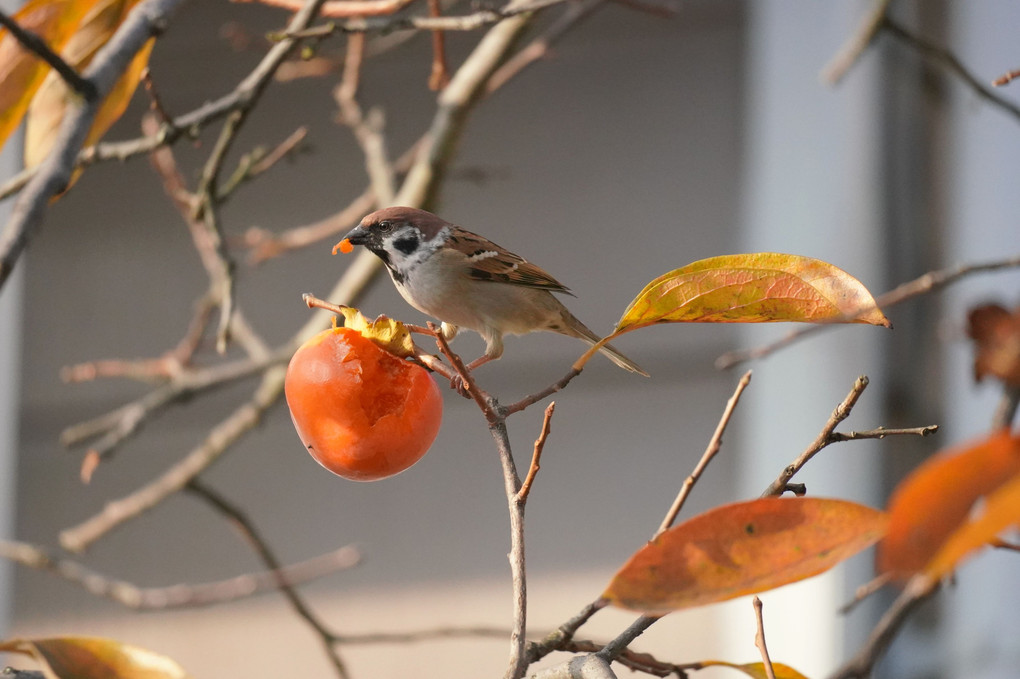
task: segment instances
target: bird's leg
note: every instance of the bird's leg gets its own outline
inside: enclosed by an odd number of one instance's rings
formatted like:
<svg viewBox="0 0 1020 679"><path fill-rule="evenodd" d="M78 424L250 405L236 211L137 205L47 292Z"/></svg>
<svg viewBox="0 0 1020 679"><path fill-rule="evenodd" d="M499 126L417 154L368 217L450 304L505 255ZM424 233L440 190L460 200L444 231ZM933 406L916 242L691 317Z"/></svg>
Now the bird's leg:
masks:
<svg viewBox="0 0 1020 679"><path fill-rule="evenodd" d="M486 349L485 353L465 366L466 372L472 372L478 367L501 357L504 347L501 334L495 333L482 335L486 342ZM451 387L463 395L468 396L463 378L459 375L455 375L451 380Z"/></svg>

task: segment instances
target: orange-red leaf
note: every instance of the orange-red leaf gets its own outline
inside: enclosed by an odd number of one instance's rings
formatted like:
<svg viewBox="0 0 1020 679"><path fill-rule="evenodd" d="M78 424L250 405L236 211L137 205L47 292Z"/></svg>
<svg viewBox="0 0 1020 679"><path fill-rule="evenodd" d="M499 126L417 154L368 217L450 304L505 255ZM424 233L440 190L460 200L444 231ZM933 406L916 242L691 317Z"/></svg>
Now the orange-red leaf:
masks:
<svg viewBox="0 0 1020 679"><path fill-rule="evenodd" d="M987 496L986 501L978 517L964 524L947 539L933 559L926 565L925 574L934 579L939 579L951 573L962 560L978 549L988 544L1007 528L1020 526L1020 473Z"/></svg>
<svg viewBox="0 0 1020 679"><path fill-rule="evenodd" d="M181 679L187 679L188 675L177 663L167 657L139 647L109 639L84 637L60 637L40 639L14 639L0 644L0 651L20 653L31 656L47 668L47 675L63 679Z"/></svg>
<svg viewBox="0 0 1020 679"><path fill-rule="evenodd" d="M945 451L922 464L897 487L889 502L889 530L879 545L876 559L877 569L903 581L926 568L952 533L966 520L976 501L1020 472L1020 437L1011 437L1008 431L1002 431L984 440Z"/></svg>
<svg viewBox="0 0 1020 679"><path fill-rule="evenodd" d="M0 148L5 143L13 130L17 128L29 107L31 101L47 74L49 67L43 60L21 47L20 43L5 30L0 30ZM37 34L55 53L60 53L85 14L97 0L29 0L12 18L23 28Z"/></svg>
<svg viewBox="0 0 1020 679"><path fill-rule="evenodd" d="M737 664L724 661L712 660L699 662L700 667L715 666L731 668L740 671L754 679L767 679L767 674L763 663L759 662L744 664ZM807 679L806 677L793 668L782 663L772 662L772 668L776 679Z"/></svg>
<svg viewBox="0 0 1020 679"><path fill-rule="evenodd" d="M778 587L819 574L877 541L885 530L886 518L883 512L843 500L812 498L778 498L771 497L727 505L711 510L665 532L636 552L614 577L603 596L615 605L649 614L661 614L671 611L725 600Z"/></svg>
<svg viewBox="0 0 1020 679"><path fill-rule="evenodd" d="M758 253L720 256L698 261L659 277L647 285L625 311L617 326L617 331L665 322L703 322L736 323L791 321L812 322L853 322L889 326L889 322L877 307L873 298L864 285L841 269L822 261L802 256L773 253Z"/></svg>
<svg viewBox="0 0 1020 679"><path fill-rule="evenodd" d="M48 155L72 95L60 75L50 71L32 101L27 115L24 160L26 167L35 166ZM79 72L86 68L100 48L109 40L130 11L140 0L98 0L81 20L79 26L60 55ZM141 71L147 64L153 43L151 39L136 56L104 101L97 114L85 143L91 144L98 140L123 113L138 84Z"/></svg>

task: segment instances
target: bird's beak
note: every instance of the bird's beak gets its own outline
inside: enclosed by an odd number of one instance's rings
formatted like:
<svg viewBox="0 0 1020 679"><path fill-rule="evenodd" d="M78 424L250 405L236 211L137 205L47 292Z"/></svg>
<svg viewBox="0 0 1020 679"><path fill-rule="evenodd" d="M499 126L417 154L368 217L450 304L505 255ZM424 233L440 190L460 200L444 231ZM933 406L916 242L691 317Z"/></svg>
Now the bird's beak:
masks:
<svg viewBox="0 0 1020 679"><path fill-rule="evenodd" d="M370 243L372 239L372 235L370 231L362 225L360 224L350 231L344 238L353 245L365 245Z"/></svg>

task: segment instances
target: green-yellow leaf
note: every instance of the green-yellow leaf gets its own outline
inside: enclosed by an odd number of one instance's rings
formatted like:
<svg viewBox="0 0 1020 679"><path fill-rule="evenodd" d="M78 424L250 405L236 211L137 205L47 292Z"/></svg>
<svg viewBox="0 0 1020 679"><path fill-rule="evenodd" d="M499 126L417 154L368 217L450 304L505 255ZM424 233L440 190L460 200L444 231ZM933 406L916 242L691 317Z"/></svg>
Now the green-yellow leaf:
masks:
<svg viewBox="0 0 1020 679"><path fill-rule="evenodd" d="M848 501L817 498L779 498L769 497L718 507L666 531L637 551L614 577L603 596L616 606L653 615L730 599L767 590L817 575L872 544L883 535L887 519L883 512Z"/></svg>
<svg viewBox="0 0 1020 679"><path fill-rule="evenodd" d="M678 322L752 323L787 321L814 322L852 322L886 326L890 325L863 284L838 267L819 260L801 256L775 253L757 253L719 256L698 261L659 277L647 285L628 307L617 325L617 332L659 323Z"/></svg>
<svg viewBox="0 0 1020 679"><path fill-rule="evenodd" d="M44 666L44 671L49 679L187 679L189 675L174 661L167 657L142 648L110 639L86 637L59 637L39 639L15 639L0 643L0 651L29 655Z"/></svg>

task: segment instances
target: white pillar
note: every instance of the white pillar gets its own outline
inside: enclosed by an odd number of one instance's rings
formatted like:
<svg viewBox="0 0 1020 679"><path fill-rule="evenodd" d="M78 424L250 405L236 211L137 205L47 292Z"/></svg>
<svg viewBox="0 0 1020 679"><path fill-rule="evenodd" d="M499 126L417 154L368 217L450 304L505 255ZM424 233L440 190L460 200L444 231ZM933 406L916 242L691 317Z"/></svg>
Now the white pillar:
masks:
<svg viewBox="0 0 1020 679"><path fill-rule="evenodd" d="M846 269L876 293L883 288L878 196L874 188L880 122L872 58L866 58L837 89L820 83L819 73L859 24L868 3L792 3L779 0L758 0L748 4L748 47L746 55L746 124L741 251L776 251L816 257ZM875 426L882 388L877 343L884 329L852 325L817 336L750 365L755 374L737 417L740 436L739 497L754 498L814 439L836 405L846 396L858 375L868 374L873 382L853 413L851 423L862 429ZM852 568L854 582L844 585L844 567L810 580L761 595L771 659L791 665L808 676L824 676L837 667L845 653L846 619L836 613L851 588L869 577L870 562ZM796 480L806 482L810 495L846 498L875 506L876 471L870 444L851 450L825 450ZM754 622L750 603L742 598L730 611L731 657L754 662ZM794 325L746 327L741 339L746 346L756 346L790 331Z"/></svg>
<svg viewBox="0 0 1020 679"><path fill-rule="evenodd" d="M23 297L24 277L22 264L9 277L0 293L0 538L12 538L14 533L15 499L16 485L20 383L21 310ZM0 559L0 638L4 638L8 632L13 588L13 565ZM20 169L21 132L17 132L9 139L0 156L0 182L11 176ZM0 204L0 224L5 224L10 216L13 198ZM19 3L14 0L0 0L0 7L6 12L12 12Z"/></svg>

